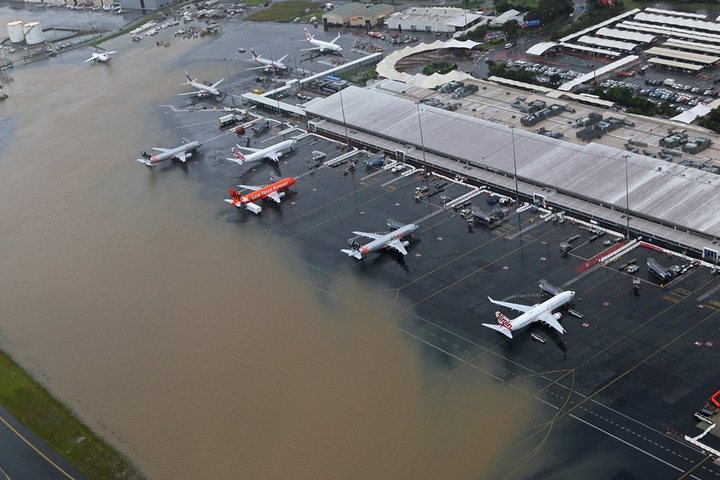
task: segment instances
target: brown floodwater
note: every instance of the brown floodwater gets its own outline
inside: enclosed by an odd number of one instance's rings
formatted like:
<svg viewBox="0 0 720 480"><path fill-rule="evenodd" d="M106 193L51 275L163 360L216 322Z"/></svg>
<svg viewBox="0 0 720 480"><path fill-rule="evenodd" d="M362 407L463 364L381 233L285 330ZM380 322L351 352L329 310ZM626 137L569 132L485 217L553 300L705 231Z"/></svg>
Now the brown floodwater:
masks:
<svg viewBox="0 0 720 480"><path fill-rule="evenodd" d="M383 479L475 478L491 466L499 453L532 416L531 405L507 386L497 386L467 366L451 374L423 359L419 344L391 326L393 313L362 294L364 287L351 279L330 288L337 301L322 301L312 286L301 281L305 273L281 254L272 239L261 239L215 217L217 206L199 198L199 186L176 175L168 182L134 162L139 150L163 141L163 128L155 123L157 105L170 96L184 69L171 67L199 43L177 42L169 49L156 49L151 41L131 46L127 42L109 67L92 68L80 61L54 62L14 71L9 100L0 103L0 116L10 117L13 134L0 153L0 344L93 428L121 450L152 479ZM510 419L497 411L514 411Z"/></svg>

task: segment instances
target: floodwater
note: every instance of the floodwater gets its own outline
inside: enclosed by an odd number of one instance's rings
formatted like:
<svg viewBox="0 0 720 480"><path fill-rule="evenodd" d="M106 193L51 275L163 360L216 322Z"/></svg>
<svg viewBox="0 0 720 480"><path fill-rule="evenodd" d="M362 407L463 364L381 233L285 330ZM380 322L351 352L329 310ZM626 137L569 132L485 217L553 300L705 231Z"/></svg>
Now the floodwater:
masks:
<svg viewBox="0 0 720 480"><path fill-rule="evenodd" d="M0 344L88 423L133 460L152 479L200 478L205 479L376 479L475 478L487 469L532 415L530 403L508 387L495 385L466 366L451 374L423 358L419 345L389 325L388 312L362 294L363 286L349 282L331 288L338 301L327 301L301 280L305 273L279 253L272 239L260 239L214 217L218 205L199 199L199 189L178 170L151 172L134 161L139 150L165 142L174 135L156 122L158 104L170 99L183 72L182 61L198 42L175 42L172 48L158 50L151 41L133 45L120 38L107 48L122 50L109 66L90 67L82 62L85 53L13 72L14 82L6 89L12 98L0 104L0 124L13 125L1 134L12 135L0 152ZM212 79L214 71L197 74ZM498 411L513 411L511 418Z"/></svg>

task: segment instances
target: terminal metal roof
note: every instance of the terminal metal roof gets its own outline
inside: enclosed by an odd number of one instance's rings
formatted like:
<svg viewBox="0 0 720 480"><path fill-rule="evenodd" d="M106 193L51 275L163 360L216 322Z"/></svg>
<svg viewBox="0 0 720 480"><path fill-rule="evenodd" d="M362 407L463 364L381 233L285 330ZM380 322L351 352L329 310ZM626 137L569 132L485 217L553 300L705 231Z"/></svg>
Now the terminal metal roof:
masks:
<svg viewBox="0 0 720 480"><path fill-rule="evenodd" d="M699 19L704 19L708 16L705 14L693 13L687 12L683 12L671 10L660 9L656 8L649 7L644 9L644 12L650 13L654 13L664 15L673 15L692 18Z"/></svg>
<svg viewBox="0 0 720 480"><path fill-rule="evenodd" d="M603 37L608 37L621 40L626 40L641 43L650 43L657 37L653 35L641 33L604 27L599 29L599 30L594 34Z"/></svg>
<svg viewBox="0 0 720 480"><path fill-rule="evenodd" d="M621 53L616 51L602 49L585 46L572 43L561 43L560 46L564 48L586 52L595 53L599 54L613 57L617 57L621 55Z"/></svg>
<svg viewBox="0 0 720 480"><path fill-rule="evenodd" d="M694 19L675 17L676 16L661 15L641 12L634 16L634 20L642 22L653 23L664 25L679 27L695 30L706 31L716 33L720 33L720 23Z"/></svg>
<svg viewBox="0 0 720 480"><path fill-rule="evenodd" d="M557 90L566 91L570 91L577 86L594 79L607 73L623 67L639 59L639 57L635 55L629 55L603 66L595 70L579 76L559 86Z"/></svg>
<svg viewBox="0 0 720 480"><path fill-rule="evenodd" d="M642 11L636 8L626 12L599 23L587 28L571 34L559 39L560 43L567 42L585 34L593 32L599 28L609 25L640 12Z"/></svg>
<svg viewBox="0 0 720 480"><path fill-rule="evenodd" d="M688 38L711 43L720 44L720 35L710 34L711 33L692 32L678 28L673 27L653 26L630 21L625 21L616 25L616 27L629 30L654 33L670 37Z"/></svg>
<svg viewBox="0 0 720 480"><path fill-rule="evenodd" d="M687 63L666 59L655 57L647 59L649 63L662 65L679 68L692 71L696 71L700 70L705 67L700 65Z"/></svg>
<svg viewBox="0 0 720 480"><path fill-rule="evenodd" d="M720 57L682 51L659 47L653 47L645 51L648 55L652 55L670 58L675 60L699 63L708 65L713 64L719 61Z"/></svg>
<svg viewBox="0 0 720 480"><path fill-rule="evenodd" d="M670 48L682 49L684 50L695 51L716 55L720 55L720 46L708 46L693 42L674 39L670 39L665 42L663 46Z"/></svg>
<svg viewBox="0 0 720 480"><path fill-rule="evenodd" d="M337 124L343 124L343 115L351 132L358 130L418 149L424 147L427 152L453 160L479 164L496 172L512 175L514 145L519 179L543 187L550 187L579 199L624 210L626 197L625 168L627 158L628 165L630 210L640 217L717 237L720 230L720 176L706 172L594 143L580 145L550 138L515 128L513 136L509 127L455 112L419 105L411 101L378 91L351 86L342 91L342 103L339 93L305 106L309 116L328 119ZM421 124L423 132L421 139L419 128Z"/></svg>
<svg viewBox="0 0 720 480"><path fill-rule="evenodd" d="M559 45L555 42L539 42L526 50L526 54L539 56L543 54L548 50Z"/></svg>
<svg viewBox="0 0 720 480"><path fill-rule="evenodd" d="M543 93L548 93L554 90L552 88L546 87L539 85L527 83L506 78L494 76L490 76L488 80L495 83L507 85L526 90Z"/></svg>
<svg viewBox="0 0 720 480"><path fill-rule="evenodd" d="M612 49L627 51L631 51L638 47L638 45L634 43L606 39L587 35L584 35L576 40L579 43L589 44L590 45Z"/></svg>

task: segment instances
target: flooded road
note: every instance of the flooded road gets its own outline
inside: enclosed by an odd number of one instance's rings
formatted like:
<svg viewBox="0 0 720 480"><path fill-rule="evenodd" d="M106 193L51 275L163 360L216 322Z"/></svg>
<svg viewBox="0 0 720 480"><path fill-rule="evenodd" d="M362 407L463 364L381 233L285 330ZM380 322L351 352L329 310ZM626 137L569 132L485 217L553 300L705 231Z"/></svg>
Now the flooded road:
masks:
<svg viewBox="0 0 720 480"><path fill-rule="evenodd" d="M134 162L140 149L181 140L157 121L157 106L173 96L184 71L183 60L199 43L175 42L172 48L158 49L148 41L136 46L121 38L106 47L122 51L109 65L95 68L82 63L88 51L12 73L15 81L6 89L11 98L0 104L0 117L13 135L0 152L0 306L0 344L91 426L130 457L152 479L204 478L381 479L474 478L491 464L510 437L531 417L530 406L511 390L495 386L465 368L451 375L424 362L417 344L389 325L387 313L363 295L361 284L335 293L354 302L325 303L302 279L304 272L278 253L272 239L258 238L214 217L217 207L200 198L198 187L178 169L157 174ZM212 66L197 75L212 78L222 66ZM498 407L515 412L511 419L496 414Z"/></svg>

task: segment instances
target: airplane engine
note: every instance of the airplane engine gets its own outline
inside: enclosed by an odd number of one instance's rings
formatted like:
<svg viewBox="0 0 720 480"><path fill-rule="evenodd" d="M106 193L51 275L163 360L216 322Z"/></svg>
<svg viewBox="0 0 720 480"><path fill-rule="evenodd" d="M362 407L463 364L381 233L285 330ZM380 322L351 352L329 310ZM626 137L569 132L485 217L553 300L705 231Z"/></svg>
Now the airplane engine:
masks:
<svg viewBox="0 0 720 480"><path fill-rule="evenodd" d="M402 241L403 248L404 247L408 247L410 243L409 241L405 240L406 241Z"/></svg>
<svg viewBox="0 0 720 480"><path fill-rule="evenodd" d="M560 320L562 318L562 314L558 312L553 314L553 318L555 318L555 320Z"/></svg>

